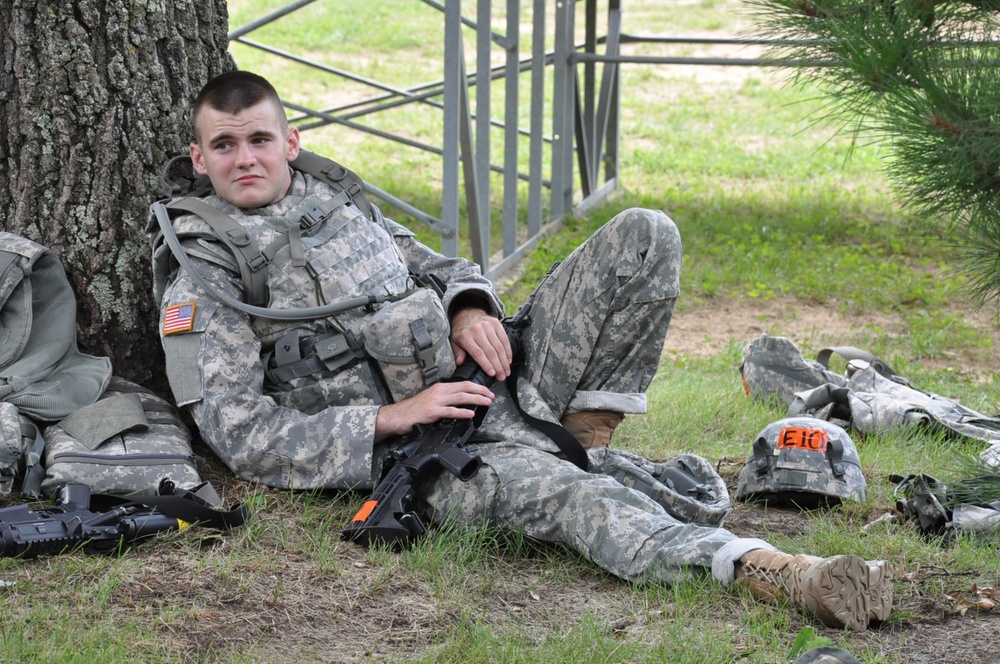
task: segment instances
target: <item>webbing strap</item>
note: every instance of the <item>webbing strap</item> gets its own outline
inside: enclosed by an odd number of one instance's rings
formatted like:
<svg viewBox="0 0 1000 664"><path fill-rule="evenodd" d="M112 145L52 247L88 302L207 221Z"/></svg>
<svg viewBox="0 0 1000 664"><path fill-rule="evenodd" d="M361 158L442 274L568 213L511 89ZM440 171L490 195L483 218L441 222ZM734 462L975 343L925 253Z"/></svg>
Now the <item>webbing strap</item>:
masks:
<svg viewBox="0 0 1000 664"><path fill-rule="evenodd" d="M342 191L320 204L309 207L300 213L289 216L288 220L290 224L288 231L282 234L264 249L262 253L267 263L271 262L282 248L289 246L292 264L297 267L304 267L306 262L301 241L301 236L303 229L307 231L325 220L338 208L351 202L351 198L346 192Z"/></svg>
<svg viewBox="0 0 1000 664"><path fill-rule="evenodd" d="M817 356L817 361L826 368L829 369L829 361L832 355L836 354L848 361L858 359L869 363L875 370L879 374L887 378L891 378L897 375L888 365L875 356L868 352L858 348L850 346L839 346L822 349Z"/></svg>
<svg viewBox="0 0 1000 664"><path fill-rule="evenodd" d="M266 306L269 298L265 267L268 262L267 258L247 232L229 215L197 198L188 197L168 204L169 209L189 212L196 215L211 226L218 236L229 248L237 258L248 304L256 306Z"/></svg>
<svg viewBox="0 0 1000 664"><path fill-rule="evenodd" d="M108 511L118 506L131 505L140 505L154 509L169 516L191 523L222 530L226 530L243 525L250 516L249 508L242 504L238 504L228 509L219 509L214 506L220 502L218 495L210 483L206 482L189 490L169 488L172 493L163 493L156 495L143 495L143 491L123 496L111 494L92 494L90 509L97 512Z"/></svg>
<svg viewBox="0 0 1000 664"><path fill-rule="evenodd" d="M22 484L22 495L38 498L42 495L42 482L45 478L46 471L42 461L42 457L45 442L43 437L41 428L31 421L30 427L24 427L24 418L22 418L22 435L34 440L25 451L24 456L25 469Z"/></svg>
<svg viewBox="0 0 1000 664"><path fill-rule="evenodd" d="M360 177L353 172L339 164L329 159L308 151L300 149L298 156L290 165L294 168L310 175L324 182L338 190L346 192L352 203L360 209L368 219L374 219L370 202L364 194L364 184Z"/></svg>
<svg viewBox="0 0 1000 664"><path fill-rule="evenodd" d="M588 470L589 461L586 451L577 439L561 425L534 417L528 413L521 407L517 393L517 387L520 365L515 365L506 381L511 398L521 415L527 423L551 439L558 447L567 460L583 470Z"/></svg>
<svg viewBox="0 0 1000 664"><path fill-rule="evenodd" d="M0 250L0 309L4 306L7 300L15 288L4 289L3 286L11 269L13 268L21 256L13 252L4 250ZM0 327L0 345L7 343L11 334L11 330Z"/></svg>
<svg viewBox="0 0 1000 664"><path fill-rule="evenodd" d="M11 270L21 256L13 252L4 250L0 250L0 284L3 284L7 277L8 272ZM5 296L0 302L0 306L2 306L6 300ZM2 291L0 291L0 295L2 295Z"/></svg>

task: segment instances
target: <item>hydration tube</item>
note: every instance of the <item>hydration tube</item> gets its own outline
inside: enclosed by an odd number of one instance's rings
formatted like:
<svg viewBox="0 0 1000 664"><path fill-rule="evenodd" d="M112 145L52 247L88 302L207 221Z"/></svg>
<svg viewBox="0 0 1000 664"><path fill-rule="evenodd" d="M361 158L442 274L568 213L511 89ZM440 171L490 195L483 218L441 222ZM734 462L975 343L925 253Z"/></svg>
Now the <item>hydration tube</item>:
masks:
<svg viewBox="0 0 1000 664"><path fill-rule="evenodd" d="M213 298L226 305L250 315L278 320L311 320L325 317L352 309L385 302L389 295L372 295L353 298L314 307L306 307L290 309L276 309L251 305L236 299L207 283L196 271L187 256L173 228L165 205L158 200L152 207L164 239L183 270L189 274L194 282Z"/></svg>

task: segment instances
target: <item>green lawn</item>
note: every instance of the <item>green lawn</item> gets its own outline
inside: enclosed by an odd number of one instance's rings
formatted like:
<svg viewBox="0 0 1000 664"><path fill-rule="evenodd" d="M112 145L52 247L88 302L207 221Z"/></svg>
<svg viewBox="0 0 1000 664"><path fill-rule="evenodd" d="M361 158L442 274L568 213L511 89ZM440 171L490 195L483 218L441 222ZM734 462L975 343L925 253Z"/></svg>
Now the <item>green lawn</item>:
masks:
<svg viewBox="0 0 1000 664"><path fill-rule="evenodd" d="M625 584L563 550L501 532L435 530L407 552L370 551L339 541L340 529L364 500L361 495L277 491L240 482L209 459L205 473L230 501L248 501L256 516L243 530L203 540L195 529L145 544L119 559L74 554L36 561L0 560L0 579L14 584L0 589L0 661L163 661L690 662L786 662L801 630L815 624L794 609L763 606L742 592L699 579L670 586ZM691 451L715 462L732 485L757 431L783 415L781 407L749 401L738 375L742 345L763 330L789 335L811 356L828 343L855 344L875 352L919 385L991 414L996 408L995 322L968 306L943 236L899 208L882 172L892 158L877 141L852 142L822 120L822 91L784 87L777 73L763 70L626 65L622 70L621 191L586 218L571 219L533 253L504 298L513 308L543 273L618 210L634 205L663 209L677 222L684 240L685 261L675 327L694 317L742 315L752 324L728 339L710 330L712 352L671 352L672 335L650 391L650 414L625 420L615 444L658 460ZM979 447L926 434L900 433L857 440L869 489L866 503L806 515L763 513L755 532L790 551L886 558L895 565L897 610L886 626L863 634L818 629L819 634L849 649L864 662L973 661L961 649L989 642L969 637L992 614L954 616L945 593L997 585L1000 567L995 541L966 539L950 544L922 539L911 524L877 518L894 510L890 473L929 472L946 478L956 459L976 452ZM440 16L421 2L396 0L340 1L311 4L296 21L275 23L256 38L399 84L440 76ZM432 208L440 198L440 163L434 158L337 128L306 133L306 145L336 158L380 186ZM749 30L750 22L737 0L672 3L637 0L623 4L626 33L733 35ZM330 104L350 89L235 49L240 66L271 76L283 95ZM440 139L434 114L388 114L377 122L432 143ZM233 27L284 4L274 0L232 0ZM919 646L922 633L948 619L950 640L933 656ZM809 314L830 311L848 324L832 338ZM693 47L642 46L636 53L697 53ZM387 212L418 229L418 222Z"/></svg>

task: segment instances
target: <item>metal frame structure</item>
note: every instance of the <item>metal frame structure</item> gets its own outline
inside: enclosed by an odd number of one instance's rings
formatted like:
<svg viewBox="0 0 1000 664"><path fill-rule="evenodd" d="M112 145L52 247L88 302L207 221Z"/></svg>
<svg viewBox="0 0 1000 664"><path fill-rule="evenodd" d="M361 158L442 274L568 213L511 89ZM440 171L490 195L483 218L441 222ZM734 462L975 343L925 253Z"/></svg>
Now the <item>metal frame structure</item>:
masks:
<svg viewBox="0 0 1000 664"><path fill-rule="evenodd" d="M251 40L248 34L315 1L297 0L281 9L230 32L229 40L311 67L321 74L337 76L372 88L377 92L368 98L332 108L313 109L286 101L286 106L299 115L290 118L302 131L336 123L442 157L442 210L439 219L366 182L368 192L398 208L440 233L443 254L458 255L461 201L463 193L472 258L489 278L497 278L514 266L547 230L557 226L569 214L580 214L609 195L618 186L620 64L789 64L781 61L622 56L622 43L769 43L765 40L703 39L628 36L621 33L622 0L465 0L466 7L475 1L476 17L493 17L494 6L501 7L506 20L503 34L464 15L462 0L418 0L444 14L444 78L402 89ZM371 128L360 121L371 114L417 102L443 111L441 147ZM502 246L498 252L491 247L491 173L502 177ZM493 80L503 79L503 122L495 120L491 100ZM471 30L475 36L475 67L469 73L463 34ZM521 40L520 29L523 6L531 4L531 40ZM519 219L520 182L527 182L527 219ZM520 142L526 137L528 146L528 169L520 171ZM503 131L502 149L495 151L490 138L493 127ZM517 120L523 102L528 105L529 127L519 127ZM503 64L492 65L494 48L503 49ZM526 72L530 81L525 101L521 78ZM547 151L551 171L547 178L543 171ZM551 75L551 95L547 97L546 71ZM550 195L547 211L542 190L547 187ZM605 35L598 35L602 10ZM576 26L582 4L582 30ZM545 134L545 121L551 122L550 134ZM475 89L475 104L469 95Z"/></svg>

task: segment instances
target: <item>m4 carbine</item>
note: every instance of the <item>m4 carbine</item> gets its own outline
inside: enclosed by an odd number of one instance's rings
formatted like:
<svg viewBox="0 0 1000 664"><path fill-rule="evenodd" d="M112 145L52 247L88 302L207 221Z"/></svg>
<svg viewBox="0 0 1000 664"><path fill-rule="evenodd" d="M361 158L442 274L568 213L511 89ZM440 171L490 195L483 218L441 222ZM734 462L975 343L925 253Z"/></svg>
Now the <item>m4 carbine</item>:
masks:
<svg viewBox="0 0 1000 664"><path fill-rule="evenodd" d="M113 553L121 550L125 544L163 531L180 530L188 526L187 522L140 505L119 506L104 512L90 511L91 492L88 486L81 484L66 484L57 492L54 508L34 510L23 504L0 509L0 556L33 558L42 555L57 554L80 547L90 553Z"/></svg>
<svg viewBox="0 0 1000 664"><path fill-rule="evenodd" d="M400 548L425 532L426 527L414 507L414 483L430 469L439 466L450 472L463 481L471 480L480 470L481 458L462 449L482 423L489 407L476 407L474 417L470 419L444 419L428 425L417 425L391 453L390 460L395 462L365 503L342 533L342 539L353 541L366 545L383 544L395 548ZM468 356L465 362L457 368L449 382L470 381L480 385L489 386L495 381ZM515 364L524 361L520 334L526 322L526 309L512 319L504 322L512 350Z"/></svg>
<svg viewBox="0 0 1000 664"><path fill-rule="evenodd" d="M242 525L250 515L246 506L238 504L226 510L215 507L221 500L208 482L188 490L178 488L167 478L160 481L155 495L140 493L123 496L100 493L92 495L90 488L83 484L66 484L57 491L53 507L35 510L23 504L0 509L0 557L22 556L26 558L63 553L80 547L87 553L122 553L127 544L162 532L183 530L194 523L223 531Z"/></svg>

